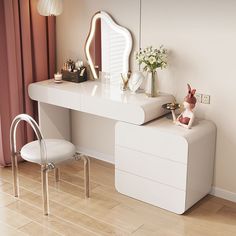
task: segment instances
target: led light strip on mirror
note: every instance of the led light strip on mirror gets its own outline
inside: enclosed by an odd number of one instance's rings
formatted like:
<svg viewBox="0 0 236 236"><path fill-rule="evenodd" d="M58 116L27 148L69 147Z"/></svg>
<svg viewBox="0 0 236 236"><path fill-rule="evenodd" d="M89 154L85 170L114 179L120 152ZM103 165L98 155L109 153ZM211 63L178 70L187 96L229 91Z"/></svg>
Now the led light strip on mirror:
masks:
<svg viewBox="0 0 236 236"><path fill-rule="evenodd" d="M125 28L115 23L114 21L110 16L110 15L103 11L100 11L93 16L91 23L90 30L85 46L85 54L87 61L90 66L92 74L94 79L98 79L98 74L97 74L95 66L90 53L90 48L96 29L96 21L99 19L103 19L111 29L120 34L125 38L126 45L125 48L123 55L123 62L122 71L119 73L127 73L129 70L129 59L130 53L132 49L132 40L131 33Z"/></svg>

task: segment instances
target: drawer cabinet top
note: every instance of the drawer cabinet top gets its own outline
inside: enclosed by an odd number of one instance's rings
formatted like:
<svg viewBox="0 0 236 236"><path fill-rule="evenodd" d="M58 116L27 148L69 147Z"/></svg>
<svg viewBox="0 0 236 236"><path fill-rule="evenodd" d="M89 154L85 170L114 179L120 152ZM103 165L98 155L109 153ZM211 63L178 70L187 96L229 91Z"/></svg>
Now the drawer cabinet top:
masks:
<svg viewBox="0 0 236 236"><path fill-rule="evenodd" d="M130 124L122 122L118 122L116 125L115 145L118 146L124 147L164 158L174 161L187 164L187 162L189 145L202 138L209 134L214 133L216 130L215 126L212 122L204 120L198 120L191 129L186 129L182 127L173 124L172 120L163 117L154 121L141 126L137 126Z"/></svg>
<svg viewBox="0 0 236 236"><path fill-rule="evenodd" d="M187 129L173 124L172 120L165 117L162 117L143 125L138 127L134 125L125 123L123 122L117 122L116 127L117 131L125 129L128 131L128 129L132 129L136 132L134 133L130 133L126 132L131 138L131 136L142 135L142 133L146 131L146 132L150 133L150 135L144 138L149 139L154 138L155 134L156 134L156 136L160 135L164 133L167 135L173 135L184 138L187 142L191 142L193 140L200 138L208 133L212 132L216 132L216 127L214 123L212 121L200 119L196 119L191 129ZM150 136L152 133L154 136Z"/></svg>

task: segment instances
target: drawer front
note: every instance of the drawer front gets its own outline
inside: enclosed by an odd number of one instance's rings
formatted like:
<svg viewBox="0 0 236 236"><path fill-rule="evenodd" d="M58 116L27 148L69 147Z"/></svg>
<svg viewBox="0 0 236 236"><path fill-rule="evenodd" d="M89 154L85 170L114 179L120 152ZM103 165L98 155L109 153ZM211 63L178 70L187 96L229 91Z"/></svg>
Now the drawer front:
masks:
<svg viewBox="0 0 236 236"><path fill-rule="evenodd" d="M115 168L142 177L164 184L177 188L181 190L186 190L186 184L187 168L186 164L176 162L148 154L133 150L118 146L115 146Z"/></svg>
<svg viewBox="0 0 236 236"><path fill-rule="evenodd" d="M128 148L161 157L169 159L174 161L183 163L187 163L188 149L188 144L185 138L181 136L162 131L155 127L148 127L148 124L143 126L136 126L128 123L118 122L116 126L115 135L115 145L123 146Z"/></svg>
<svg viewBox="0 0 236 236"><path fill-rule="evenodd" d="M169 186L165 185L137 176L115 169L115 184L117 191L121 193L134 198L148 203L170 211L179 214L183 214L185 211L185 201L186 195L185 191L178 190Z"/></svg>

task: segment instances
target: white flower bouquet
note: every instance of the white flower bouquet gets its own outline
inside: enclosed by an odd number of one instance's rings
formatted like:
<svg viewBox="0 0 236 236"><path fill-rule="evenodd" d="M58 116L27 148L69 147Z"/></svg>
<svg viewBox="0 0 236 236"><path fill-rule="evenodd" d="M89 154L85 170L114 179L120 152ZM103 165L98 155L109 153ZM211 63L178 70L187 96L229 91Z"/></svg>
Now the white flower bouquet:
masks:
<svg viewBox="0 0 236 236"><path fill-rule="evenodd" d="M167 49L164 48L162 44L159 49L156 49L151 46L141 50L140 51L136 53L136 61L137 61L139 65L143 65L144 66L143 69L144 71L153 72L158 68L160 68L162 69L167 67Z"/></svg>

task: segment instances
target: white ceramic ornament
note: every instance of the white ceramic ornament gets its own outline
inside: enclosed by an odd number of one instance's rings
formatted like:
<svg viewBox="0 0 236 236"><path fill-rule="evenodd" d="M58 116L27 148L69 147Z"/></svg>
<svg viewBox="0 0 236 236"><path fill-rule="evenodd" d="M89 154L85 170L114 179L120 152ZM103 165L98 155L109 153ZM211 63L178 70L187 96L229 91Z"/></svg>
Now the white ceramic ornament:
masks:
<svg viewBox="0 0 236 236"><path fill-rule="evenodd" d="M144 77L142 73L143 72L137 71L135 72L133 72L129 81L129 88L133 94L134 93L135 93L141 85L144 79Z"/></svg>

